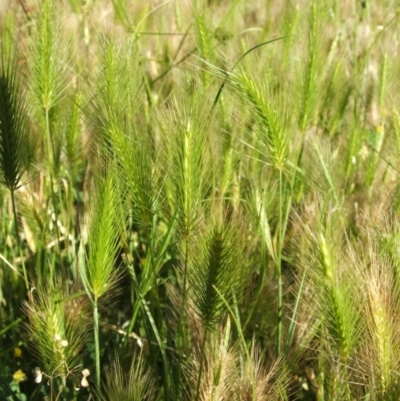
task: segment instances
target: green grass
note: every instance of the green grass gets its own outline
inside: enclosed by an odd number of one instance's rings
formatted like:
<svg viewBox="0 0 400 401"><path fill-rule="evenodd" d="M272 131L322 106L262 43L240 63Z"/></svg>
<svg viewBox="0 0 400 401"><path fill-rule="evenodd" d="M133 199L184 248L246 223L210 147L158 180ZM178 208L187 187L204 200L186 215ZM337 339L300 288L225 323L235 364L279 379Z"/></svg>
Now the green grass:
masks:
<svg viewBox="0 0 400 401"><path fill-rule="evenodd" d="M397 400L400 396L400 147L399 10L395 1L287 1L199 0L193 1L61 0L2 0L0 18L0 400L149 401Z"/></svg>

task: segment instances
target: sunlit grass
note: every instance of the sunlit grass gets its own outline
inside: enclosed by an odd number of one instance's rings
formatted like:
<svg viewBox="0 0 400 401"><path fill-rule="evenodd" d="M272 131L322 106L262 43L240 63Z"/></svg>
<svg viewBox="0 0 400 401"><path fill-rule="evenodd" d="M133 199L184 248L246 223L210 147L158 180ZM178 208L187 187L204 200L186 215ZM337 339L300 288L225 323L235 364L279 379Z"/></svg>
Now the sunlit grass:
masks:
<svg viewBox="0 0 400 401"><path fill-rule="evenodd" d="M399 296L400 136L398 30L398 11L394 1L246 1L212 0L184 1L68 0L5 0L1 1L0 126L0 400L149 400L165 401L360 400L394 400L400 397Z"/></svg>

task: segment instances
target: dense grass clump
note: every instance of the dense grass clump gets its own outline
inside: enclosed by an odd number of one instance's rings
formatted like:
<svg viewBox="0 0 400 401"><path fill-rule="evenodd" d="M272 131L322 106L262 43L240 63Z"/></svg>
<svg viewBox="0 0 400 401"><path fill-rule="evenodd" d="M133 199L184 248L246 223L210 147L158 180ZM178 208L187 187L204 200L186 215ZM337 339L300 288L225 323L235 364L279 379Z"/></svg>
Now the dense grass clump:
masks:
<svg viewBox="0 0 400 401"><path fill-rule="evenodd" d="M60 0L0 0L0 400L151 401L396 400L400 398L400 110L399 11L393 1L284 1L198 0L194 1Z"/></svg>

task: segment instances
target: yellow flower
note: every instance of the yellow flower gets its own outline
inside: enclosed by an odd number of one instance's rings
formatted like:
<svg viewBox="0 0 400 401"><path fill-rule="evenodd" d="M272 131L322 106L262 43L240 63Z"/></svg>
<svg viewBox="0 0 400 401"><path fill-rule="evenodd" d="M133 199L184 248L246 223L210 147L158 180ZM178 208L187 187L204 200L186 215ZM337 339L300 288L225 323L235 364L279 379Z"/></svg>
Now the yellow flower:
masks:
<svg viewBox="0 0 400 401"><path fill-rule="evenodd" d="M26 380L26 374L20 369L16 371L13 376L13 380L17 383L19 383L25 380Z"/></svg>
<svg viewBox="0 0 400 401"><path fill-rule="evenodd" d="M21 357L22 353L22 351L19 347L15 347L14 350L14 356L18 358Z"/></svg>

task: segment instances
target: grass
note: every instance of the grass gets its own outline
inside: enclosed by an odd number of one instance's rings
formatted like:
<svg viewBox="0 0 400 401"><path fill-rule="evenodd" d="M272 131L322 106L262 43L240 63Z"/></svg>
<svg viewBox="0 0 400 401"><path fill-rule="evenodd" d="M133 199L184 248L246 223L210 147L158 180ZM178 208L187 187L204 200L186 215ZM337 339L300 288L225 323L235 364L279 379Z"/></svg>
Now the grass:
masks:
<svg viewBox="0 0 400 401"><path fill-rule="evenodd" d="M400 241L400 138L398 30L399 12L394 1L263 1L254 2L219 0L133 2L122 0L1 0L0 131L0 400L140 401L397 400L400 396Z"/></svg>

